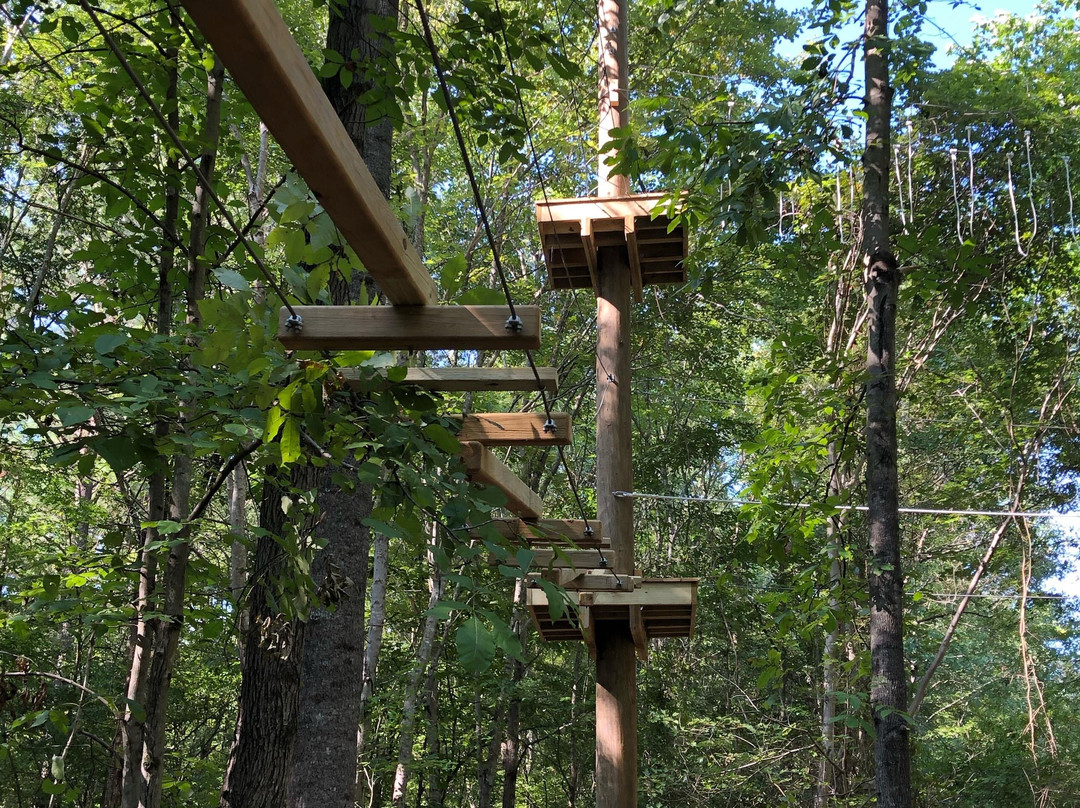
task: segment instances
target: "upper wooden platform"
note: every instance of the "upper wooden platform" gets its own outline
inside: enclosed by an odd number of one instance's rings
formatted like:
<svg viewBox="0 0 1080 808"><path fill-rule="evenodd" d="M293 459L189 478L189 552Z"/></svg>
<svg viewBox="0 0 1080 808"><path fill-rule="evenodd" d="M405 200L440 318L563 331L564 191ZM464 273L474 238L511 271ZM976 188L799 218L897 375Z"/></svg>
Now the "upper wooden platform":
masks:
<svg viewBox="0 0 1080 808"><path fill-rule="evenodd" d="M670 219L664 215L652 216L653 209L666 194L645 194L623 197L565 199L536 203L537 217L551 289L597 288L596 269L599 249L603 247L626 247L635 295L640 302L644 285L684 282L686 278L683 263L688 253L686 229L680 224L672 229Z"/></svg>

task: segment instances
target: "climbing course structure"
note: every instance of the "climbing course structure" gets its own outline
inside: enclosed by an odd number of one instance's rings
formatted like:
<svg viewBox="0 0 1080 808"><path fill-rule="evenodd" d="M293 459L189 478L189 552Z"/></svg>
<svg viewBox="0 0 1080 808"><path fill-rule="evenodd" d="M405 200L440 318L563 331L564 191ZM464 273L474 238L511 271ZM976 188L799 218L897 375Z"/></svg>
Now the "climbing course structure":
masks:
<svg viewBox="0 0 1080 808"><path fill-rule="evenodd" d="M542 638L552 641L584 641L597 662L596 797L599 808L624 808L637 805L636 664L646 658L649 639L690 636L695 621L697 579L647 579L635 566L632 504L616 492L632 491L630 319L631 297L641 300L644 285L683 282L687 242L684 228L656 212L665 197L660 194L631 195L627 177L611 173L605 161L611 149L611 130L625 125L628 108L626 0L599 0L599 197L548 201L536 207L551 289L593 288L597 297L597 520L546 518L544 502L489 447L545 445L560 449L571 441L571 417L548 410L546 395L558 387L553 368L528 368L410 368L405 380L431 390L540 390L544 413L488 413L463 415L459 435L463 461L472 480L504 491L512 518L496 522L501 534L536 548L527 603ZM299 350L530 350L540 346L540 312L537 306L515 306L508 293L506 306L438 306L435 283L366 168L272 0L183 0L184 6L350 246L361 259L391 306L283 306L277 335L284 346ZM552 608L540 577L564 587L573 610ZM424 25L439 76L443 80L425 16Z"/></svg>
<svg viewBox="0 0 1080 808"><path fill-rule="evenodd" d="M643 577L635 564L632 501L616 495L633 489L631 393L631 294L641 301L644 285L685 281L683 262L687 255L686 229L653 212L663 195L631 195L627 177L610 172L612 130L626 126L628 111L628 31L627 0L598 0L599 80L598 84L599 134L598 199L548 200L537 205L537 217L552 289L592 287L597 297L597 386L596 493L599 518L609 538L607 556L575 558L576 566L558 571L557 581L568 590L577 612L555 619L545 590L530 588L527 600L540 634L547 640L585 640L596 661L596 801L598 808L631 808L638 803L636 656L644 661L650 638L690 637L695 623L697 579L655 579Z"/></svg>

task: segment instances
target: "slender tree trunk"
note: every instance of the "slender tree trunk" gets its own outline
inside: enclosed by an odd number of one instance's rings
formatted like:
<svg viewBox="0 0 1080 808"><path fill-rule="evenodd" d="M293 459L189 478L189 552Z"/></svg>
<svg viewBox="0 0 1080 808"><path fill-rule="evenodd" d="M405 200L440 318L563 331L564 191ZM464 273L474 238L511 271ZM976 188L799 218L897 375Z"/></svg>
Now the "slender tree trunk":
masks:
<svg viewBox="0 0 1080 808"><path fill-rule="evenodd" d="M502 797L502 808L516 808L517 784L521 763L520 715L521 703L520 685L525 676L526 666L521 660L508 658L510 689L506 718L506 731L502 751L502 762L504 774ZM523 579L517 579L515 586L515 601L512 625L524 652L529 622L528 614L523 606L526 588Z"/></svg>
<svg viewBox="0 0 1080 808"><path fill-rule="evenodd" d="M443 593L443 576L432 558L431 563L429 610L424 619L421 638L416 654L416 663L409 675L404 698L399 733L397 763L392 794L392 805L396 808L404 808L413 760L417 698L420 686L434 653L435 638L439 620L431 610L436 606Z"/></svg>
<svg viewBox="0 0 1080 808"><path fill-rule="evenodd" d="M230 590L234 610L238 639L242 642L248 627L248 616L244 595L248 579L249 556L247 541L247 504L249 496L249 484L247 471L243 463L230 473L227 486L229 524L233 537L230 550Z"/></svg>
<svg viewBox="0 0 1080 808"><path fill-rule="evenodd" d="M148 527L143 533L143 548L140 555L140 567L131 663L126 690L127 704L121 726L123 757L120 792L121 808L140 808L146 804L148 787L143 767L143 758L146 734L153 731L145 724L148 717L146 709L153 642L153 622L144 616L151 611L151 602L157 585L158 551L152 547L159 539L158 530ZM179 192L171 183L165 183L165 208L162 220L165 231L163 242L170 247L163 249L159 267L158 298L156 332L165 337L171 333L173 300L170 276L175 266L175 256L172 246L177 243L176 227L179 216ZM156 468L151 471L148 487L147 522L154 523L164 520L167 508L167 473L165 457L160 457ZM170 125L177 127L179 122L176 104L178 81L177 71L174 67L170 72L166 97L169 102ZM163 419L155 422L155 439L161 441L168 435L168 425ZM174 157L167 166L167 174L174 175L180 166Z"/></svg>
<svg viewBox="0 0 1080 808"><path fill-rule="evenodd" d="M891 251L889 229L889 197L892 88L889 82L887 0L867 0L865 25L866 145L864 156L864 248L868 263L867 288L869 316L867 366L867 487L871 561L869 573L871 666L871 704L875 729L875 774L879 808L908 808L911 804L909 734L903 640L901 549L898 506L895 364L895 334L899 280L898 264Z"/></svg>
<svg viewBox="0 0 1080 808"><path fill-rule="evenodd" d="M378 661L381 649L386 617L386 602L389 568L389 537L377 531L374 535L374 545L370 595L370 616L364 653L363 677L360 695L360 725L358 743L358 757L363 759L368 741L371 736L371 719L369 707L376 681Z"/></svg>

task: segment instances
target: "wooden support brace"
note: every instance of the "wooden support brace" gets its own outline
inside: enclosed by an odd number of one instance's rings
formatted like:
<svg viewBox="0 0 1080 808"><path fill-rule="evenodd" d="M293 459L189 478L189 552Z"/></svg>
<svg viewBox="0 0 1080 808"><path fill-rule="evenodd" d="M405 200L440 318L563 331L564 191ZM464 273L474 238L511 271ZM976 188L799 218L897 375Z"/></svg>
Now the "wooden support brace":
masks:
<svg viewBox="0 0 1080 808"><path fill-rule="evenodd" d="M639 303L643 302L643 280L639 248L635 226L636 216L629 215L624 218L624 230L627 246L633 292L635 301Z"/></svg>
<svg viewBox="0 0 1080 808"><path fill-rule="evenodd" d="M302 329L294 330L287 326L290 311L282 306L279 315L278 338L287 349L296 350L518 350L540 348L540 314L537 306L517 306L516 310L524 325L520 331L507 330L506 324L509 313L505 305L483 306L295 306L294 310L302 319Z"/></svg>
<svg viewBox="0 0 1080 808"><path fill-rule="evenodd" d="M564 413L552 413L552 422L548 424L545 413L485 413L464 416L458 438L463 441L474 441L490 446L570 445L572 436L571 415Z"/></svg>
<svg viewBox="0 0 1080 808"><path fill-rule="evenodd" d="M585 642L591 657L596 659L596 647L595 624L591 606L592 601L590 593L583 593L579 598L578 606L579 610L579 624L584 642Z"/></svg>
<svg viewBox="0 0 1080 808"><path fill-rule="evenodd" d="M273 0L182 0L183 5L224 63L251 104L388 299L398 305L430 305L438 300L436 285L369 172L297 44L280 15Z"/></svg>
<svg viewBox="0 0 1080 808"><path fill-rule="evenodd" d="M581 239L585 254L585 258L589 272L593 288L598 288L597 261L597 247L593 232L591 219L586 218L581 221Z"/></svg>
<svg viewBox="0 0 1080 808"><path fill-rule="evenodd" d="M493 486L503 491L507 498L507 509L519 516L527 518L538 518L542 516L544 506L542 499L519 479L511 470L479 442L463 441L461 445L461 453L470 477L475 482Z"/></svg>
<svg viewBox="0 0 1080 808"><path fill-rule="evenodd" d="M642 606L631 606L629 610L631 634L633 638L637 656L641 662L647 662L649 653L649 643L642 615Z"/></svg>
<svg viewBox="0 0 1080 808"><path fill-rule="evenodd" d="M415 385L427 390L451 392L490 391L535 391L537 387L536 375L540 376L540 387L551 394L558 390L558 371L552 367L537 367L537 375L529 368L495 367L449 367L445 368L423 367L409 367L403 383ZM343 371L342 375L351 387L362 387L358 380L362 374L351 368ZM370 383L364 389L372 389Z"/></svg>

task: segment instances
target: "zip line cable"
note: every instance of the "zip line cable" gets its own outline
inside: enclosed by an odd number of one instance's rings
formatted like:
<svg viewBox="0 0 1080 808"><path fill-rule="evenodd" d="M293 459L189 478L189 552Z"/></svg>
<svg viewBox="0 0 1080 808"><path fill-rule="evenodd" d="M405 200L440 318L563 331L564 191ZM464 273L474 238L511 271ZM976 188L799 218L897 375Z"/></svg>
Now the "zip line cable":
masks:
<svg viewBox="0 0 1080 808"><path fill-rule="evenodd" d="M91 20L136 87L140 95L150 108L154 116L195 174L200 184L219 209L229 226L236 234L258 268L290 314L290 318L295 318L299 323L299 317L268 269L247 238L228 209L214 190L211 183L171 125L114 39L85 0L79 3Z"/></svg>
<svg viewBox="0 0 1080 808"><path fill-rule="evenodd" d="M922 515L992 517L1038 519L1065 518L1063 519L1080 519L1080 513L1062 513L1050 511L1030 511L968 510L914 507L899 507L897 512ZM731 498L719 498L667 495L625 491L614 491L616 498L643 499L698 503L709 503L739 505L764 505L762 501ZM836 505L831 508L837 511L854 511L865 512L869 510L868 506L860 505ZM776 502L775 504L783 507L806 508L814 507L814 503L796 502Z"/></svg>
<svg viewBox="0 0 1080 808"><path fill-rule="evenodd" d="M906 120L906 129L908 137L907 148L907 179L909 203L909 219L912 226L914 226L915 206L915 202L913 192L912 170L913 158L913 141L914 137L912 119Z"/></svg>
<svg viewBox="0 0 1080 808"><path fill-rule="evenodd" d="M450 94L442 64L431 30L429 18L422 0L416 0L416 7L419 14L425 41L428 47L447 109L470 184L477 209L493 257L493 261L512 318L516 318L512 295L505 277L498 248L491 229L482 197L452 98ZM546 418L545 429L554 428L554 421L547 396L531 353L528 349L526 356L535 378ZM569 467L566 463L561 447L558 446L560 459L566 469L572 492L585 524L584 535L589 536L592 532L584 506ZM606 558L601 550L600 557L606 567Z"/></svg>
<svg viewBox="0 0 1080 808"><path fill-rule="evenodd" d="M897 197L899 204L899 209L902 226L906 233L907 227L907 222L904 199L903 187L903 183L900 166L900 150L899 146L893 145L894 155L894 167L899 193Z"/></svg>

